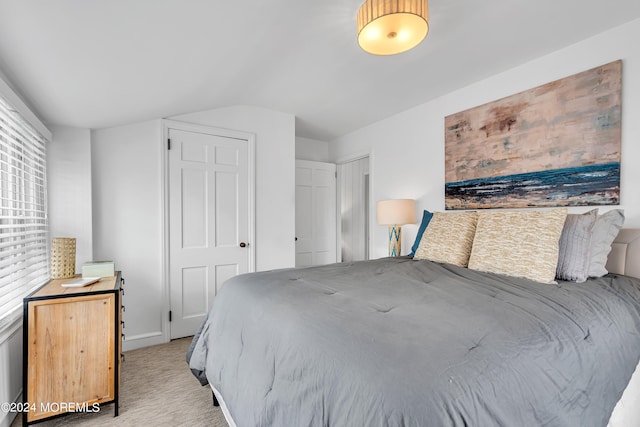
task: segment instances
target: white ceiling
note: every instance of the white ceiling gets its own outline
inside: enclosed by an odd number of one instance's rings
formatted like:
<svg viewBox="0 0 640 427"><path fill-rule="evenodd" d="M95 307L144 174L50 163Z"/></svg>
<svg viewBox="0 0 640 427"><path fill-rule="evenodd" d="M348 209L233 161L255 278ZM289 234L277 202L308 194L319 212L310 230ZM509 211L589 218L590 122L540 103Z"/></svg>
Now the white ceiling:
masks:
<svg viewBox="0 0 640 427"><path fill-rule="evenodd" d="M0 0L0 68L46 123L96 129L232 105L253 105L296 114L296 135L327 141L486 77L640 17L640 0L614 0L607 2L591 0L430 0L430 33L422 44L407 53L388 57L370 56L357 47L355 17L362 0Z"/></svg>

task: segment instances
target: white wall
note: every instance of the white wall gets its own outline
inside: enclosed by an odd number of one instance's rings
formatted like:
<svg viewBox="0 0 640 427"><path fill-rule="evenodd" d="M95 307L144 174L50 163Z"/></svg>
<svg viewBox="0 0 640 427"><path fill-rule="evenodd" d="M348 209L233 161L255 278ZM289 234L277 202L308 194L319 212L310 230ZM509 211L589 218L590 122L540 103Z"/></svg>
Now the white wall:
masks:
<svg viewBox="0 0 640 427"><path fill-rule="evenodd" d="M636 167L640 154L640 96L640 50L632 40L640 40L640 20L636 20L599 35L476 83L336 139L330 143L330 156L336 162L355 153L371 152L373 201L391 198L416 198L418 211L444 209L444 117L451 114L619 59L623 60L622 156L621 173L621 207L625 209L627 227L640 227L640 193L636 190L640 179L640 168ZM375 225L371 240L373 258L386 256L387 248L386 227ZM417 225L403 226L403 254L408 252L417 231ZM572 211L584 211L575 207ZM602 206L601 211L610 208Z"/></svg>
<svg viewBox="0 0 640 427"><path fill-rule="evenodd" d="M256 150L256 267L258 271L278 268L293 267L295 263L295 120L293 115L257 107L243 106L236 106L171 117L174 120L253 133L257 136L255 144Z"/></svg>
<svg viewBox="0 0 640 427"><path fill-rule="evenodd" d="M22 336L23 331L20 323L9 329L1 332L0 333L0 403L8 403L21 402L22 378L22 345L23 341ZM17 413L5 412L0 410L0 427L9 427Z"/></svg>
<svg viewBox="0 0 640 427"><path fill-rule="evenodd" d="M50 237L76 237L76 271L80 273L82 263L93 260L93 253L91 165L91 135L89 130L66 127L51 127L53 136L47 152L48 208Z"/></svg>
<svg viewBox="0 0 640 427"><path fill-rule="evenodd" d="M93 184L93 205L94 257L101 260L114 260L116 269L121 270L126 281L123 302L126 308L123 317L126 326L123 331L126 337L123 346L124 350L164 342L163 328L165 311L164 300L163 250L163 229L162 214L163 210L162 151L165 147L162 140L162 125L159 119L116 128L93 131L91 137Z"/></svg>
<svg viewBox="0 0 640 427"><path fill-rule="evenodd" d="M329 147L329 143L324 141L301 137L295 137L295 158L301 160L305 160L323 162L330 162Z"/></svg>

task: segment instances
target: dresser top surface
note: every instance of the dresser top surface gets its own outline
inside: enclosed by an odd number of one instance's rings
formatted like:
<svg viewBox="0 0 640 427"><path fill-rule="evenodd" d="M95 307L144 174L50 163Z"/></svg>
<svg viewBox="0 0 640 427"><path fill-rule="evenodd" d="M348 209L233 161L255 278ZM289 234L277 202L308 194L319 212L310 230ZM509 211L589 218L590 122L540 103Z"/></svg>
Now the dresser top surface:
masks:
<svg viewBox="0 0 640 427"><path fill-rule="evenodd" d="M120 272L116 272L115 276L102 278L97 282L93 284L80 287L65 287L61 285L74 279L82 276L77 274L74 278L54 279L51 280L26 298L27 299L57 296L72 296L78 294L83 294L119 290L119 282Z"/></svg>

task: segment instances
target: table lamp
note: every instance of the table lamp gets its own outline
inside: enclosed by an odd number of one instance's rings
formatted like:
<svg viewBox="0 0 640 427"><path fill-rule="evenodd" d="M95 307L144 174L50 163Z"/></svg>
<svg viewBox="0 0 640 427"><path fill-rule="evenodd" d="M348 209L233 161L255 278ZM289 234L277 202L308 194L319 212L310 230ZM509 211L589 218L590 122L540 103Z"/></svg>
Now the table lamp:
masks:
<svg viewBox="0 0 640 427"><path fill-rule="evenodd" d="M399 256L401 253L401 225L414 223L416 222L415 203L414 199L396 199L392 200L377 201L377 221L379 225L389 225L389 256Z"/></svg>

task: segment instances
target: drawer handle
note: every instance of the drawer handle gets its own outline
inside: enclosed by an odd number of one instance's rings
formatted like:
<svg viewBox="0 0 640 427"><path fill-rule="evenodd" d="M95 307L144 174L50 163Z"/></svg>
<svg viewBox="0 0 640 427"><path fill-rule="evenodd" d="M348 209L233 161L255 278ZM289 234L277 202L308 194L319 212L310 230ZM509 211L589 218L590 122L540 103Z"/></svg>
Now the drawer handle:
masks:
<svg viewBox="0 0 640 427"><path fill-rule="evenodd" d="M125 355L122 353L120 354L121 362L124 362L125 360Z"/></svg>
<svg viewBox="0 0 640 427"><path fill-rule="evenodd" d="M120 291L122 295L125 295L125 291L124 288L121 288Z"/></svg>
<svg viewBox="0 0 640 427"><path fill-rule="evenodd" d="M122 276L120 282L121 282L121 286L124 286L125 282L125 280Z"/></svg>
<svg viewBox="0 0 640 427"><path fill-rule="evenodd" d="M124 330L125 327L125 323L122 319L121 321L121 325Z"/></svg>
<svg viewBox="0 0 640 427"><path fill-rule="evenodd" d="M123 312L127 310L126 309L124 305L122 305L121 308Z"/></svg>
<svg viewBox="0 0 640 427"><path fill-rule="evenodd" d="M121 337L123 341L126 340L125 334L123 333L122 332Z"/></svg>

